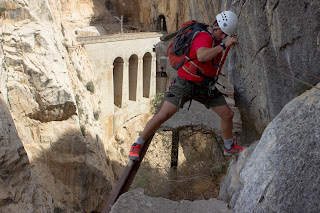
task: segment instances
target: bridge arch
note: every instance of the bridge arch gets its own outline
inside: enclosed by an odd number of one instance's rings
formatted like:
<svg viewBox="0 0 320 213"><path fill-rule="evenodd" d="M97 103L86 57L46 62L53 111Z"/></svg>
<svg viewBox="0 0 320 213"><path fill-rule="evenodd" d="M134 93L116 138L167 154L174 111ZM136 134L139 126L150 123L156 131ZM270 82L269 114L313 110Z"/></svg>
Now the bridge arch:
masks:
<svg viewBox="0 0 320 213"><path fill-rule="evenodd" d="M129 59L129 100L135 101L137 100L137 96L138 80L138 56L135 54L133 54Z"/></svg>
<svg viewBox="0 0 320 213"><path fill-rule="evenodd" d="M114 100L114 105L115 105L120 108L122 107L123 91L123 76L124 60L120 57L118 57L114 60L113 65L113 82Z"/></svg>
<svg viewBox="0 0 320 213"><path fill-rule="evenodd" d="M152 56L150 52L148 52L144 54L143 59L143 97L148 98L150 97L151 82L151 78L152 62Z"/></svg>

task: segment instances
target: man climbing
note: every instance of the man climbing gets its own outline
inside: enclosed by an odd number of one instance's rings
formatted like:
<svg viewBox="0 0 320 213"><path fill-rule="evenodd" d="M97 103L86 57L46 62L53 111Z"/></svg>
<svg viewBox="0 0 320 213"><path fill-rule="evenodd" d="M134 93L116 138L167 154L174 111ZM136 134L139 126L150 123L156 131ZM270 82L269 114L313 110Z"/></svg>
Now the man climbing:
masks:
<svg viewBox="0 0 320 213"><path fill-rule="evenodd" d="M223 95L213 86L218 76L217 72L222 55L223 50L237 44L237 39L233 36L237 28L238 20L236 14L230 11L225 11L216 16L216 20L213 25L208 27L207 31L201 31L194 39L190 48L189 57L191 59L178 69L177 78L167 91L163 105L160 110L153 118L149 120L141 135L131 147L129 154L129 159L136 161L140 160L140 153L144 143L160 126L163 123L173 116L186 102L193 99L205 105L207 108L212 110L220 116L221 120L221 128L223 133L224 143L224 155L233 155L238 154L245 149L237 145L233 139L232 133L233 125L232 121L234 113L227 104ZM232 36L224 43L222 42L227 36Z"/></svg>

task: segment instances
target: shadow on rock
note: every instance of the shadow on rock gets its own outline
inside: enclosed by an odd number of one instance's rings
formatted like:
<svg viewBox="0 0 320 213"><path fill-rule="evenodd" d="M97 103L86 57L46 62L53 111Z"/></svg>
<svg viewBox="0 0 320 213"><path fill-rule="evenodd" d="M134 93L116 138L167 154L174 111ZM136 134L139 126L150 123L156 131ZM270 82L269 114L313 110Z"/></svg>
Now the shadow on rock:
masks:
<svg viewBox="0 0 320 213"><path fill-rule="evenodd" d="M95 138L90 135L83 136L80 129L73 129L62 134L58 141L51 141L45 145L39 145L42 149L41 153L36 156L33 160L34 170L37 176L37 179L40 184L53 198L54 207L56 211L64 212L66 210L76 212L94 212L101 209L111 190L113 173L109 165L109 161L104 151L101 140L97 135ZM45 146L49 148L44 149Z"/></svg>

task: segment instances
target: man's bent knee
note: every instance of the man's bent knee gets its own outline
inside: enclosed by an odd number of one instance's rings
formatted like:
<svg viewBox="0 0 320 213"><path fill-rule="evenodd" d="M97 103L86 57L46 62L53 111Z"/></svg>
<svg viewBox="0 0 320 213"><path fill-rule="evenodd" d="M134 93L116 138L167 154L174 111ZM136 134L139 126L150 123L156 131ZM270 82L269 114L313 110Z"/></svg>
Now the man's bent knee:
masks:
<svg viewBox="0 0 320 213"><path fill-rule="evenodd" d="M170 118L177 112L179 108L172 104L168 102L165 102L163 106L159 112L156 116L161 122L164 122Z"/></svg>
<svg viewBox="0 0 320 213"><path fill-rule="evenodd" d="M230 120L232 120L234 116L234 113L229 107L230 110L229 110L226 112L222 114L221 119L228 120L232 119Z"/></svg>
<svg viewBox="0 0 320 213"><path fill-rule="evenodd" d="M224 105L222 106L216 107L212 107L211 109L218 114L221 118L221 119L225 120L229 120L233 118L234 114L234 113L228 105Z"/></svg>

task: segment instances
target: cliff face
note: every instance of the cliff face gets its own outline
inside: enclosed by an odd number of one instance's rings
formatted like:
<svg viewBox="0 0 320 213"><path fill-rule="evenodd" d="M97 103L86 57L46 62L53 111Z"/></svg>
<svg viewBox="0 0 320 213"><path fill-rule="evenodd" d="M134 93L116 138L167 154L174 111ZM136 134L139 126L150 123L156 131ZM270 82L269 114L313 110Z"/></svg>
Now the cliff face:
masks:
<svg viewBox="0 0 320 213"><path fill-rule="evenodd" d="M294 3L287 1L234 1L231 7L239 16L239 23L238 30L239 44L237 48L230 54L228 68L228 75L235 87L235 91L238 97L236 101L238 105L238 107L242 109L244 122L248 121L260 134L265 127L280 111L284 105L310 87L298 81L301 80L314 85L320 80L320 75L319 68L320 64L319 39L320 24L319 20L320 16L319 9L320 5L320 1L302 1ZM318 78L309 76L305 72L318 76ZM290 76L297 78L299 80L294 79Z"/></svg>
<svg viewBox="0 0 320 213"><path fill-rule="evenodd" d="M0 151L0 179L1 177L0 186L1 190L0 197L0 209L4 212L20 212L22 209L26 212L46 212L53 209L49 202L45 202L46 198L50 200L51 196L44 192L42 192L31 170L31 165L28 159L26 151L19 137L9 110L8 109L5 102L1 96L0 98Z"/></svg>

